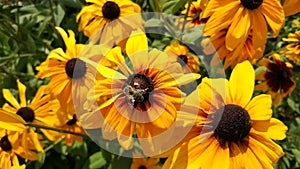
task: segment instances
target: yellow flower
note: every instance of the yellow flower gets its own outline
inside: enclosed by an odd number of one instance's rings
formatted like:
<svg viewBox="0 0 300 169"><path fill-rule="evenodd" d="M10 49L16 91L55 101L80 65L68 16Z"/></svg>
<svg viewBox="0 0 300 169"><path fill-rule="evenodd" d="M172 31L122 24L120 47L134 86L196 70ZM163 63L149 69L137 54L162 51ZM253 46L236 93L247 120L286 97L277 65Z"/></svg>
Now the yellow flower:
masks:
<svg viewBox="0 0 300 169"><path fill-rule="evenodd" d="M187 20L194 24L195 26L197 25L206 23L207 19L202 17L203 13L202 11L204 10L207 4L208 0L197 0L196 2L194 1L191 3L189 11L188 10ZM185 5L185 9L180 13L185 14L186 14L188 9L188 3Z"/></svg>
<svg viewBox="0 0 300 169"><path fill-rule="evenodd" d="M265 46L266 45L263 45L256 49L255 50L254 45L252 33L249 34L245 42L246 43L240 43L235 50L231 51L226 48L226 37L228 30L226 29L222 30L222 31L212 35L209 39L209 43L208 44L205 40L202 44L202 45L206 51L206 47L210 49L214 49L218 52L213 56L213 58L211 61L211 65L212 67L220 63L220 61L224 61L224 69L226 69L230 66L232 67L239 63L244 62L242 61L248 60L251 62L255 62L255 60L261 57L262 57Z"/></svg>
<svg viewBox="0 0 300 169"><path fill-rule="evenodd" d="M255 0L251 1L247 0L225 0L221 1L217 0L210 0L204 12L203 17L205 18L210 17L207 22L204 29L204 35L210 36L224 29L228 29L226 36L226 48L231 51L235 50L240 44L244 44L249 36L250 33L252 33L252 37L254 49L257 49L261 46L265 45L267 34L268 29L267 22L273 32L273 36L277 36L284 23L284 13L281 5L278 0Z"/></svg>
<svg viewBox="0 0 300 169"><path fill-rule="evenodd" d="M280 52L283 53L285 57L297 64L300 64L300 31L296 31L295 33L290 33L288 34L288 38L283 38L283 42L284 41L288 43L289 43L285 48L285 49Z"/></svg>
<svg viewBox="0 0 300 169"><path fill-rule="evenodd" d="M102 127L102 131L104 138L113 139L113 135L117 136L119 142L124 149L128 149L132 148L132 138L135 133L138 139L142 138L151 139L152 136L158 135L167 130L172 125L175 120L177 115L177 111L180 107L185 94L180 91L178 87L191 82L200 77L200 75L191 73L189 74L183 74L180 64L174 58L169 56L165 53L154 49L148 53L148 45L146 35L140 31L134 31L131 35L126 44L126 51L129 61L122 56L120 47L113 48L105 57L118 65L118 69L115 70L100 64L98 70L106 79L97 81L93 91L89 93L88 99L98 101L98 98L104 97L111 98L98 106L99 111L95 111L80 117L83 127L87 125L91 127L91 121L95 121L95 128ZM101 127L98 121L104 121Z"/></svg>
<svg viewBox="0 0 300 169"><path fill-rule="evenodd" d="M11 145L13 145L8 138L8 137L5 130L4 129L0 129L0 168L3 169L10 169L14 166L15 167L22 167L19 165L19 161L17 155L17 150L16 148ZM26 168L23 165L24 169Z"/></svg>
<svg viewBox="0 0 300 169"><path fill-rule="evenodd" d="M99 43L114 45L113 43L125 43L121 41L125 39L130 35L131 31L138 29L142 29L143 21L141 15L140 16L141 9L138 5L133 2L129 0L85 0L91 5L83 7L79 14L77 15L76 19L77 23L79 20L79 31L83 31L87 37L92 37L92 39L97 40L101 39Z"/></svg>
<svg viewBox="0 0 300 169"><path fill-rule="evenodd" d="M130 169L161 169L161 167L157 166L157 164L159 161L159 159L151 158L134 158L132 162L131 167Z"/></svg>
<svg viewBox="0 0 300 169"><path fill-rule="evenodd" d="M261 72L257 75L256 76L256 80L260 80L263 81L259 84L255 86L255 90L263 90L268 91L268 94L270 94L274 100L272 104L276 105L280 103L281 99L285 97L295 89L296 85L295 81L293 79L292 69L293 67L290 63L286 62L283 62L278 54L274 54L273 53L272 58L274 58L274 62L269 59L264 58L258 62L258 64L266 68L266 70Z"/></svg>
<svg viewBox="0 0 300 169"><path fill-rule="evenodd" d="M300 7L299 9L300 1L300 0L284 0L283 4L283 8L284 10L285 16L289 16L294 15L300 12Z"/></svg>
<svg viewBox="0 0 300 169"><path fill-rule="evenodd" d="M277 160L284 154L281 147L271 140L280 140L286 137L285 133L288 129L282 122L272 117L272 103L270 95L262 94L252 98L254 83L255 73L251 64L247 60L235 66L229 80L220 78L218 79L212 79L204 78L196 90L188 96L185 103L187 112L187 116L198 112L198 116L194 122L193 127L184 141L168 158L162 169L192 169L196 168L207 169L228 169L235 168L239 169L244 168L257 168L272 169Z"/></svg>
<svg viewBox="0 0 300 169"><path fill-rule="evenodd" d="M86 99L86 95L89 89L93 84L93 80L89 80L95 78L95 74L93 68L89 64L90 60L86 57L97 57L93 51L95 49L92 47L88 47L82 44L76 44L75 36L72 30L68 30L69 37L67 34L62 28L56 27L56 28L62 37L66 46L66 50L65 52L60 48L55 49L50 52L46 60L42 64L35 69L39 71L37 75L38 78L50 78L50 82L48 85L50 89L53 94L59 101L62 106L63 104L64 111L69 114L70 119L76 110L77 113L82 113L83 109L82 106ZM80 52L84 53L84 57L80 57ZM91 51L91 55L85 56ZM97 53L100 54L100 48ZM82 48L86 47L87 51ZM58 118L64 118L63 116Z"/></svg>
<svg viewBox="0 0 300 169"><path fill-rule="evenodd" d="M3 111L4 111L13 115L17 115L22 118L20 124L24 125L30 123L34 125L52 126L56 123L58 119L56 117L55 112L58 106L59 106L58 102L53 101L48 86L41 86L37 92L35 96L31 102L27 102L26 95L26 86L24 85L18 80L17 83L19 91L19 97L20 103L15 99L11 92L7 89L2 89L4 99L8 102L3 105ZM39 140L39 134L35 133L33 128L28 126L23 126L23 130L19 130L13 134L12 134L14 138L19 138L21 143L25 150L29 148L33 150L43 151L42 146ZM51 138L51 132L47 130L41 129L41 133L42 132L49 138ZM30 158L32 157L27 157L28 153L26 151L23 158ZM11 128L6 128L9 130Z"/></svg>
<svg viewBox="0 0 300 169"><path fill-rule="evenodd" d="M189 53L189 49L185 46L180 44L179 41L176 41L171 44L172 45L167 46L165 50L168 54L173 55L176 57L177 57L177 61L181 64L185 73L191 72L196 73L198 73L200 64L199 60L196 56Z"/></svg>

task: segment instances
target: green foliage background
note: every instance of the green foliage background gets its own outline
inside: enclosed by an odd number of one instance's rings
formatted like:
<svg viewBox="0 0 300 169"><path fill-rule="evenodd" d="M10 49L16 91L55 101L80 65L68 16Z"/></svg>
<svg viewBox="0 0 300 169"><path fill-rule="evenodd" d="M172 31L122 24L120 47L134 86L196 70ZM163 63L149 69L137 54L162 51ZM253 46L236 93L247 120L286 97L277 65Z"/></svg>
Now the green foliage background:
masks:
<svg viewBox="0 0 300 169"><path fill-rule="evenodd" d="M17 90L16 79L20 79L27 87L27 98L31 99L41 84L47 84L48 80L39 80L35 78L36 71L35 67L45 60L49 51L58 47L64 47L64 43L55 28L55 26L59 26L65 29L72 29L76 35L77 43L85 43L88 39L76 29L78 25L75 20L77 14L86 3L82 0L0 0L0 89L4 88L8 88L12 90L13 94L17 95ZM132 159L117 156L103 150L87 137L80 143L76 142L72 147L68 147L61 141L54 142L46 141L45 155L41 155L39 161L31 162L22 161L27 164L27 168L43 168L47 169L54 168L62 169L71 168L79 169L84 168L100 168L125 169L130 167ZM280 105L273 108L274 112L274 116L283 121L289 128L286 139L279 142L285 152L285 156L279 161L278 168L285 169L300 168L300 85L300 66L294 65L293 73L297 86L293 93L283 100ZM178 15L183 8L187 0L163 0L159 1L147 0L133 0L139 4L144 12L161 12ZM286 45L281 39L294 32L300 28L292 25L291 21L295 19L300 21L300 14L286 18L286 23L279 37L275 38L269 38L265 53L268 54L280 49ZM171 42L172 38L163 38L156 36L151 37L151 46L162 49ZM5 102L0 92L0 107ZM202 68L201 70L206 71Z"/></svg>

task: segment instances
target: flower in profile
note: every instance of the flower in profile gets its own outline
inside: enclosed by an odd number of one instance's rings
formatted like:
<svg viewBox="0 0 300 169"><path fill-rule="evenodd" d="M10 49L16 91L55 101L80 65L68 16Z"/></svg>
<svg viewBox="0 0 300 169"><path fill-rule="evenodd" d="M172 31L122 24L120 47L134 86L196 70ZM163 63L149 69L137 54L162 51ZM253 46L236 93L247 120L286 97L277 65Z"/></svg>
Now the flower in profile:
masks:
<svg viewBox="0 0 300 169"><path fill-rule="evenodd" d="M188 10L189 2L185 5L185 9L180 13L185 14L186 14L188 11L187 17L187 20L192 23L196 26L200 24L202 24L206 23L207 19L202 17L203 13L202 11L204 10L207 4L207 0L196 0L198 1L194 1L190 4L190 8L189 11L186 10Z"/></svg>
<svg viewBox="0 0 300 169"><path fill-rule="evenodd" d="M101 113L97 111L87 114L85 114L80 117L82 125L85 126L85 119L96 114L104 119L101 127L104 138L111 138L110 135L116 135L121 146L125 149L130 149L133 145L132 139L136 136L139 140L145 138L151 140L151 137L156 136L165 131L174 123L177 115L177 111L180 107L185 95L179 88L179 86L188 84L201 76L193 73L185 74L182 71L181 66L176 59L169 56L165 53L154 49L148 52L147 36L141 31L134 31L129 38L126 45L126 53L129 58L125 58L121 53L121 47L114 47L105 57L118 65L117 70L99 64L98 71L106 78L103 80L98 80L95 85L94 90L89 93L88 100L96 100L104 96L110 99L99 105L98 109Z"/></svg>
<svg viewBox="0 0 300 169"><path fill-rule="evenodd" d="M257 49L261 46L265 45L268 29L268 24L273 32L273 36L277 36L284 23L284 12L280 3L278 0L255 0L251 1L247 0L226 0L222 1L216 0L210 0L204 12L203 17L209 17L204 29L204 36L210 36L225 29L228 29L226 36L226 40L225 44L227 49L231 51L235 50L240 44L244 44L249 36L249 34L252 34L254 49Z"/></svg>
<svg viewBox="0 0 300 169"><path fill-rule="evenodd" d="M17 83L19 91L19 98L20 102L19 104L10 91L11 90L5 89L2 90L4 99L8 102L3 105L3 110L7 113L13 114L17 115L22 118L22 124L27 125L23 129L16 132L12 132L13 138L19 138L20 143L25 149L25 152L23 158L32 158L30 159L38 158L37 154L27 152L26 149L29 148L34 148L30 151L35 150L43 152L42 145L39 140L39 134L35 133L34 128L26 124L30 124L40 126L53 126L56 122L58 120L55 115L55 110L57 109L58 103L53 99L47 86L41 86L37 92L35 96L31 102L27 102L26 95L26 86L22 84L18 79ZM41 130L48 138L52 138L51 132L47 130L41 129ZM30 157L28 157L28 153L29 154L33 155Z"/></svg>
<svg viewBox="0 0 300 169"><path fill-rule="evenodd" d="M134 158L132 162L131 167L130 169L161 169L161 167L157 166L157 164L159 161L159 159L155 158Z"/></svg>
<svg viewBox="0 0 300 169"><path fill-rule="evenodd" d="M0 168L3 169L9 169L13 167L17 167L21 169L21 168L25 169L25 165L20 166L18 157L17 155L19 151L21 150L13 146L14 144L10 142L9 137L8 139L7 131L3 129L0 129Z"/></svg>
<svg viewBox="0 0 300 169"><path fill-rule="evenodd" d="M90 5L83 7L79 14L77 15L76 20L79 24L78 30L83 32L87 37L92 37L92 35L101 34L96 36L91 39L95 39L99 40L101 35L101 42L103 39L105 44L118 43L124 44L123 40L130 35L131 31L138 29L142 29L143 25L143 21L140 14L141 10L140 6L129 0L85 0L90 3Z"/></svg>
<svg viewBox="0 0 300 169"><path fill-rule="evenodd" d="M81 142L82 142L83 136L85 136L86 135L76 115L77 114L73 114L72 118L67 120L64 120L67 118L61 119L60 118L60 122L55 124L55 128L60 129L71 133L58 132L52 133L54 139L51 140L54 141L60 138L62 138L66 144L66 145L71 146L73 145L74 141ZM57 113L62 115L58 115L59 118L67 113L64 113L62 109L59 109Z"/></svg>
<svg viewBox="0 0 300 169"><path fill-rule="evenodd" d="M236 49L231 51L226 48L226 36L228 31L229 30L225 29L213 35L209 38L209 41L205 40L201 42L202 47L203 45L204 51L213 49L217 51L215 55L213 57L211 61L211 66L215 66L215 65L220 63L220 60L225 62L224 63L224 69L226 69L231 66L232 67L239 63L244 62L242 61L248 60L252 63L254 62L261 57L262 57L265 46L264 44L256 49L254 48L253 39L252 33L249 34L245 42L245 43L238 44L237 48Z"/></svg>
<svg viewBox="0 0 300 169"><path fill-rule="evenodd" d="M190 132L179 146L168 158L163 167L165 169L181 169L190 168L213 169L246 168L273 168L272 164L277 163L278 159L284 154L281 147L272 140L280 140L286 137L285 133L288 129L282 122L272 117L272 101L270 95L262 94L252 98L254 87L255 73L252 66L249 61L245 61L236 65L229 80L220 78L214 79L204 78L196 90L187 97L185 104L188 107L186 113L190 114L194 112L199 112L196 121L192 121L193 127Z"/></svg>
<svg viewBox="0 0 300 169"><path fill-rule="evenodd" d="M48 85L50 89L53 94L59 101L62 106L63 104L64 111L69 114L71 119L75 110L73 106L80 106L75 108L79 111L76 113L82 113L83 109L81 106L85 102L86 94L93 83L93 80L88 79L94 79L94 71L88 63L90 61L88 58L79 56L85 46L86 45L80 44L76 44L75 36L73 31L69 30L67 34L62 28L56 27L57 30L61 35L66 46L66 50L65 52L60 48L55 49L50 52L47 58L42 64L35 69L39 71L37 75L38 78L50 78L50 82Z"/></svg>
<svg viewBox="0 0 300 169"><path fill-rule="evenodd" d="M300 12L299 3L300 5L300 0L284 0L283 4L283 8L284 10L285 16L289 16L294 15Z"/></svg>
<svg viewBox="0 0 300 169"><path fill-rule="evenodd" d="M255 86L255 90L261 90L268 91L268 94L270 94L274 100L273 103L275 105L279 104L280 101L295 89L296 85L295 81L293 79L293 75L292 70L293 66L290 63L282 61L280 55L275 53L271 57L275 60L273 61L269 60L271 59L264 58L258 62L258 65L260 65L266 68L266 70L261 72L256 76L256 80L258 80L262 81L262 82Z"/></svg>
<svg viewBox="0 0 300 169"><path fill-rule="evenodd" d="M296 31L295 33L290 33L288 34L288 38L283 38L283 41L287 42L288 44L283 51L285 57L294 62L297 64L300 64L300 31Z"/></svg>
<svg viewBox="0 0 300 169"><path fill-rule="evenodd" d="M196 56L189 53L189 49L185 46L180 44L180 42L178 41L174 41L173 43L165 48L165 52L166 52L171 55L175 55L171 57L177 57L177 61L182 65L184 72L188 73L189 72L198 73L199 71L200 62L198 58Z"/></svg>

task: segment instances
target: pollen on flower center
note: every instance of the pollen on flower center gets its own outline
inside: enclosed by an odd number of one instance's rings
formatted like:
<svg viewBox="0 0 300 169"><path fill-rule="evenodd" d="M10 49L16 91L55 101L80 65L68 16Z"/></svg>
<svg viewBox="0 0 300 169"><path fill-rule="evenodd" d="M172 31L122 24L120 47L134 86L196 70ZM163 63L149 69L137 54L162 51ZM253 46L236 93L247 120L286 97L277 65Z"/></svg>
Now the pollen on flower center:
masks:
<svg viewBox="0 0 300 169"><path fill-rule="evenodd" d="M123 92L127 97L128 100L136 105L136 103L142 103L148 100L150 92L153 90L153 84L151 79L145 75L143 74L136 74L129 77L128 80L123 88Z"/></svg>
<svg viewBox="0 0 300 169"><path fill-rule="evenodd" d="M251 127L251 120L249 115L247 111L241 107L237 105L235 105L229 104L224 107L219 109L216 113L216 115L221 115L221 118L214 132L215 137L220 141L223 142L240 142L249 134Z"/></svg>
<svg viewBox="0 0 300 169"><path fill-rule="evenodd" d="M77 122L77 118L75 114L74 114L72 119L67 122L66 125L70 126L75 124Z"/></svg>
<svg viewBox="0 0 300 169"><path fill-rule="evenodd" d="M263 0L240 0L243 6L246 8L251 10L256 9L263 3Z"/></svg>
<svg viewBox="0 0 300 169"><path fill-rule="evenodd" d="M73 79L78 79L84 76L86 72L86 66L85 62L79 59L75 58L71 59L66 63L65 69L66 73L68 76L69 77ZM76 69L75 67L76 64Z"/></svg>
<svg viewBox="0 0 300 169"><path fill-rule="evenodd" d="M139 169L146 169L148 168L143 165L142 165L137 168Z"/></svg>
<svg viewBox="0 0 300 169"><path fill-rule="evenodd" d="M107 1L102 7L102 13L104 18L111 20L117 19L120 15L120 7L116 3L111 1Z"/></svg>
<svg viewBox="0 0 300 169"><path fill-rule="evenodd" d="M186 55L179 55L177 58L177 62L179 62L182 66L188 63L188 59Z"/></svg>
<svg viewBox="0 0 300 169"><path fill-rule="evenodd" d="M8 139L8 137L6 134L5 136L1 138L0 142L0 146L3 151L10 151L12 148L12 146Z"/></svg>
<svg viewBox="0 0 300 169"><path fill-rule="evenodd" d="M27 107L23 107L19 109L18 110L16 114L20 116L27 122L31 122L35 119L35 115L33 110L31 108Z"/></svg>

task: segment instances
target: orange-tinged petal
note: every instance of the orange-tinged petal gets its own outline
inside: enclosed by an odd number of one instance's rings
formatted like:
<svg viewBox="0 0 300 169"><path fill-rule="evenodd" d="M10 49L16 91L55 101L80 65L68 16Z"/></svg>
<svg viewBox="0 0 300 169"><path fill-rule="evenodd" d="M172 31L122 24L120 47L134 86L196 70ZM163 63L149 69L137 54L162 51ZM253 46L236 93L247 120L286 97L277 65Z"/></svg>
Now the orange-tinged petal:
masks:
<svg viewBox="0 0 300 169"><path fill-rule="evenodd" d="M263 14L267 21L269 25L273 32L273 37L277 37L280 32L280 28L281 29L284 23L285 18L283 9L279 1L267 0L265 0L261 5L259 8L260 12Z"/></svg>
<svg viewBox="0 0 300 169"><path fill-rule="evenodd" d="M241 63L236 65L231 74L229 82L230 94L231 97L233 102L234 103L242 107L246 106L250 100L252 96L254 88L255 77L255 73L253 68L249 61L245 61Z"/></svg>
<svg viewBox="0 0 300 169"><path fill-rule="evenodd" d="M271 110L272 104L272 99L270 95L265 94L261 94L253 98L245 108L248 112L251 120L268 120L271 118L272 114L272 108Z"/></svg>
<svg viewBox="0 0 300 169"><path fill-rule="evenodd" d="M241 8L240 7L233 18L233 21L227 32L226 37L226 48L231 51L232 51L240 44L244 44L248 36L250 25L250 20L249 15L247 9Z"/></svg>
<svg viewBox="0 0 300 169"><path fill-rule="evenodd" d="M300 0L284 0L283 7L285 15L286 16L290 16L296 14L300 12L299 3L300 5Z"/></svg>
<svg viewBox="0 0 300 169"><path fill-rule="evenodd" d="M251 10L253 11L249 11L251 21L253 32L253 43L254 49L258 49L257 48L265 45L267 39L267 35L268 27L266 21L264 17L260 12L256 10Z"/></svg>

